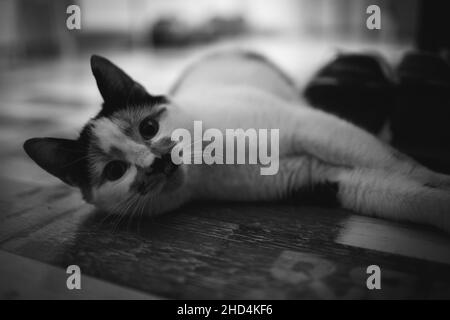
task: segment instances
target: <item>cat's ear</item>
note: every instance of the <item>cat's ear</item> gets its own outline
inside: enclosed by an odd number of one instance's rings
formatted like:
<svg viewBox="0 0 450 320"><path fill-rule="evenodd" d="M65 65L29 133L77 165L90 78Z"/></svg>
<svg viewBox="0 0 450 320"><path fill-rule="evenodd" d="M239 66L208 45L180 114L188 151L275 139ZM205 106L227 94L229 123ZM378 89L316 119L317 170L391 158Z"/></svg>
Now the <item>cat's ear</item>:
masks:
<svg viewBox="0 0 450 320"><path fill-rule="evenodd" d="M136 82L121 69L105 58L95 55L91 56L91 68L97 83L98 88L103 98L105 103L104 107L116 109L122 108L131 102L143 99L151 98L150 96L142 86Z"/></svg>
<svg viewBox="0 0 450 320"><path fill-rule="evenodd" d="M77 141L64 139L50 138L33 138L28 140L24 144L24 149L30 158L34 160L40 167L69 185L76 186L81 186L83 180L87 180L83 171L82 162L84 156Z"/></svg>

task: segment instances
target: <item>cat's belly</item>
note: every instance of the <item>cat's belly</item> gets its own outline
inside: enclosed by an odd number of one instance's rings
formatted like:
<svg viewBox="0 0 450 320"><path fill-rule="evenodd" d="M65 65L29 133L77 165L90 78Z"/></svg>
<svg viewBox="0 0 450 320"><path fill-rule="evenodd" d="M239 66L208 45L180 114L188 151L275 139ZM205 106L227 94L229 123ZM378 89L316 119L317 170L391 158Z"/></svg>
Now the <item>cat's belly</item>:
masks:
<svg viewBox="0 0 450 320"><path fill-rule="evenodd" d="M301 157L285 157L280 159L279 164L279 171L274 175L261 175L260 169L260 165L190 165L187 169L188 175L187 179L188 183L187 188L192 191L192 198L196 199L208 199L232 201L272 201L286 198L295 190L299 188L309 180L310 172L310 166L307 157L299 156Z"/></svg>

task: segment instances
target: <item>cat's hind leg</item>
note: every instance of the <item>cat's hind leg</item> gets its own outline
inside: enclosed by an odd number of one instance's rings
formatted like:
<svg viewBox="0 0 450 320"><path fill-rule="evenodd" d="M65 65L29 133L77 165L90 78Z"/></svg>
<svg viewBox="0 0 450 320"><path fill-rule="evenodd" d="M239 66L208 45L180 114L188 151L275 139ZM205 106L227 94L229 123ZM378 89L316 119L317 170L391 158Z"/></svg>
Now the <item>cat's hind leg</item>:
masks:
<svg viewBox="0 0 450 320"><path fill-rule="evenodd" d="M409 176L423 184L450 190L450 176L434 172L379 140L378 138L346 121L318 110L306 109L297 110L297 129L292 140L294 144L293 150L300 153L306 152L327 163L354 168L381 169Z"/></svg>
<svg viewBox="0 0 450 320"><path fill-rule="evenodd" d="M328 180L336 185L337 198L341 206L364 215L401 221L406 221L434 226L444 230L450 233L450 192L426 186L406 176L383 170L369 169L348 169L336 168L328 171Z"/></svg>
<svg viewBox="0 0 450 320"><path fill-rule="evenodd" d="M430 225L444 230L450 233L450 193L446 190L430 187L406 175L383 169L353 168L331 164L309 155L305 155L284 160L280 166L280 173L268 179L263 177L257 186L262 187L265 181L272 187L275 181L282 182L277 185L283 185L278 196L292 200L293 199L302 204L312 202L321 206L327 206L340 207L351 210L359 214L386 219ZM267 194L264 198L269 198Z"/></svg>

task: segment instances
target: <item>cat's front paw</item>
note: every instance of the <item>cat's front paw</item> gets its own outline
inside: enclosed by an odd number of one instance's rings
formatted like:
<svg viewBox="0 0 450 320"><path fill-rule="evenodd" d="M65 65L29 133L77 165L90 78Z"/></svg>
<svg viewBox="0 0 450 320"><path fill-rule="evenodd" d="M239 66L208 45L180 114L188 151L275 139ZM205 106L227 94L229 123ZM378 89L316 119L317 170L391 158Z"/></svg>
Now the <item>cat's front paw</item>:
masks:
<svg viewBox="0 0 450 320"><path fill-rule="evenodd" d="M415 172L416 177L422 182L424 186L429 187L434 189L438 189L445 190L450 192L450 175L447 175L430 171L428 170L424 170L420 172Z"/></svg>
<svg viewBox="0 0 450 320"><path fill-rule="evenodd" d="M440 189L450 192L450 176L442 174L435 174L431 180L429 184L429 186Z"/></svg>

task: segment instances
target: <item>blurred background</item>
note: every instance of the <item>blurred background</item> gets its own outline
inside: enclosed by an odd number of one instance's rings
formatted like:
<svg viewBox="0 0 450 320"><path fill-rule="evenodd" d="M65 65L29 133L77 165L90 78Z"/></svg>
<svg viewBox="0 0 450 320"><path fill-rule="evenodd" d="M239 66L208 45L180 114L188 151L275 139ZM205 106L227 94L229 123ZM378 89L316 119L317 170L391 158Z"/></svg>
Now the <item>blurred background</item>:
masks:
<svg viewBox="0 0 450 320"><path fill-rule="evenodd" d="M0 54L2 65L12 66L24 59L67 56L79 54L88 50L110 48L135 49L140 48L165 48L184 47L216 42L239 37L264 37L268 39L275 37L291 37L291 41L306 40L318 42L327 41L340 41L413 44L419 41L418 30L419 21L424 20L421 8L426 5L418 0L281 0L277 1L239 0L193 0L189 1L175 0L90 0L67 1L39 0L0 0ZM81 30L71 31L65 27L66 9L71 3L81 7ZM366 8L374 4L380 6L382 13L382 29L376 31L368 30L365 26L367 17Z"/></svg>
<svg viewBox="0 0 450 320"><path fill-rule="evenodd" d="M394 67L406 51L416 48L435 52L449 46L448 28L440 27L440 20L445 21L444 10L438 5L419 0L213 0L149 0L80 0L76 1L30 0L0 0L0 134L2 175L9 176L18 169L31 173L19 178L29 181L52 179L39 171L29 170L30 161L23 159L21 144L27 138L38 135L76 136L81 125L98 111L101 100L90 72L89 57L94 53L106 56L154 93L165 93L186 65L204 52L225 47L239 47L258 51L266 55L297 81L300 93L316 72L339 52L377 52ZM369 30L366 26L367 6L377 4L381 10L381 30ZM81 8L81 29L68 30L66 8L73 3Z"/></svg>

